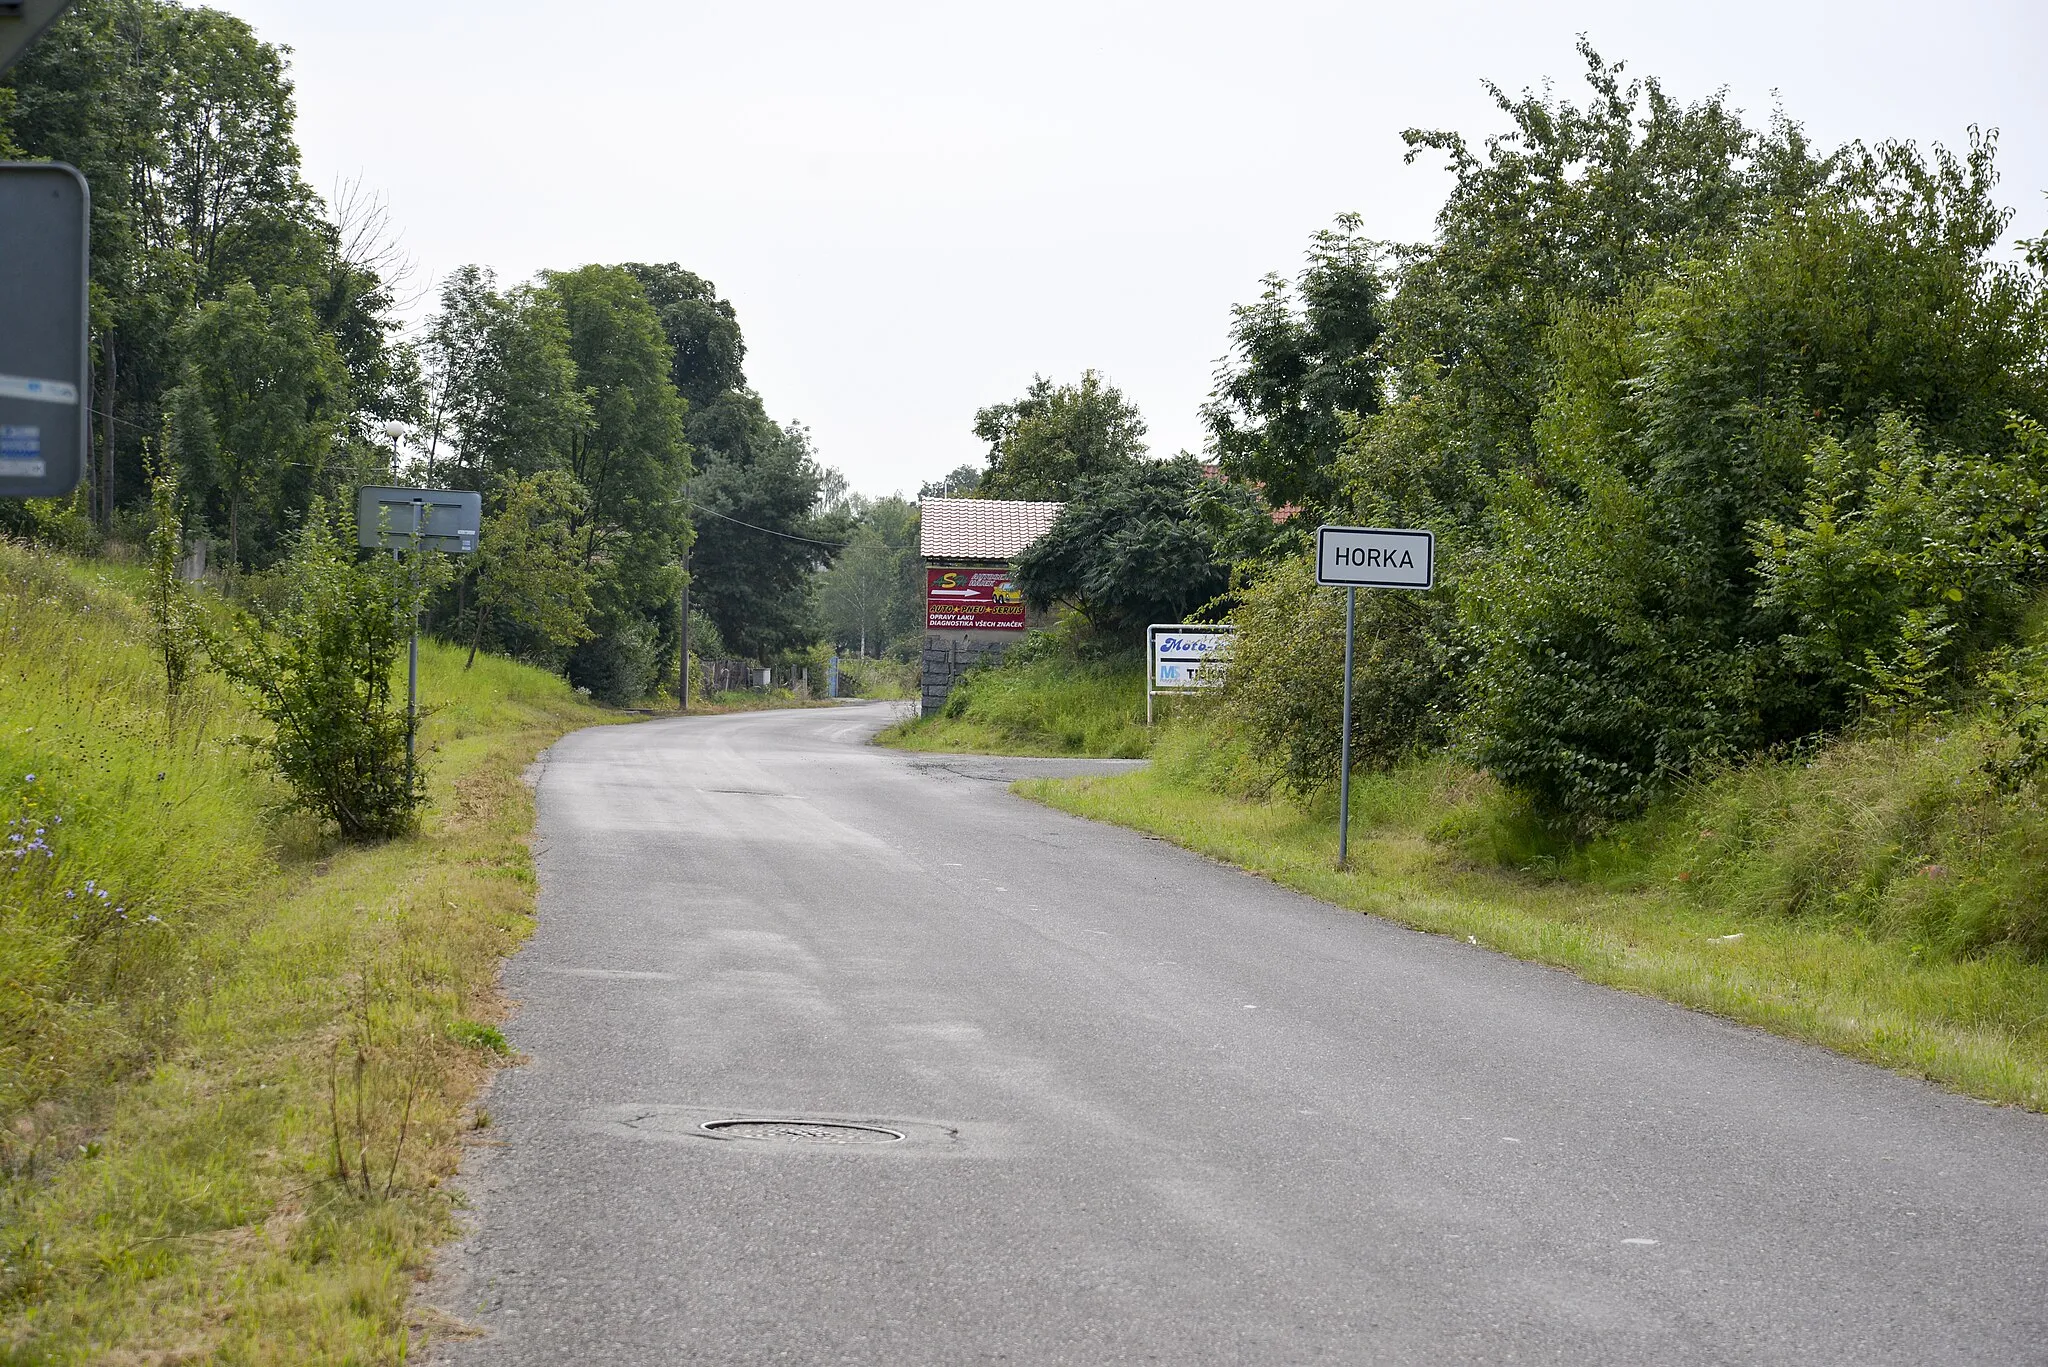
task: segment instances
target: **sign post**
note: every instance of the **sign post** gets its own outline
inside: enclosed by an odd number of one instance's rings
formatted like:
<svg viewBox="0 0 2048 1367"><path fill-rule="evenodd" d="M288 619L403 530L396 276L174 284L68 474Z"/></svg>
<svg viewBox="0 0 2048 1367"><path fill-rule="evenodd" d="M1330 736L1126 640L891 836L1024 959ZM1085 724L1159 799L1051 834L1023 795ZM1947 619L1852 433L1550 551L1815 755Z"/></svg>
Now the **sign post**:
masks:
<svg viewBox="0 0 2048 1367"><path fill-rule="evenodd" d="M58 163L0 163L0 498L49 498L67 495L79 484L85 468L90 392L88 360L89 193L83 177L72 167Z"/></svg>
<svg viewBox="0 0 2048 1367"><path fill-rule="evenodd" d="M12 67L29 45L71 6L72 0L0 0L0 75Z"/></svg>
<svg viewBox="0 0 2048 1367"><path fill-rule="evenodd" d="M1191 692L1220 687L1228 664L1229 648L1236 629L1232 624L1151 624L1147 629L1147 727L1154 725L1154 696L1179 692Z"/></svg>
<svg viewBox="0 0 2048 1367"><path fill-rule="evenodd" d="M481 495L475 492L364 485L357 492L356 509L359 547L388 550L395 562L403 549L414 554L415 589L417 587L417 555L430 549L465 555L476 551L480 539ZM406 789L410 795L414 772L417 723L418 613L414 611L409 644Z"/></svg>
<svg viewBox="0 0 2048 1367"><path fill-rule="evenodd" d="M1426 591L1434 587L1434 534L1425 530L1372 528L1323 525L1317 531L1317 583L1346 589L1346 616L1340 756L1340 797L1338 869L1348 867L1348 824L1356 594L1359 587Z"/></svg>

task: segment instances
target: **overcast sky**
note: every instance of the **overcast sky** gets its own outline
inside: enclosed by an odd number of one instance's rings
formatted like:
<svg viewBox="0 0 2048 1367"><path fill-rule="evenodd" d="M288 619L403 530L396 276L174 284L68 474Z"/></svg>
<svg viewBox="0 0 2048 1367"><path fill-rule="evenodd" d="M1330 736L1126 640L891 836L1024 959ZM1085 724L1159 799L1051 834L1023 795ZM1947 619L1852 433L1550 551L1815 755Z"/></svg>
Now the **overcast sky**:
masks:
<svg viewBox="0 0 2048 1367"><path fill-rule="evenodd" d="M1477 139L1503 126L1481 82L1516 91L1550 81L1576 101L1583 93L1575 35L1690 101L1725 86L1758 123L1778 103L1821 143L1894 137L1961 145L1971 123L2002 129L2004 193L2023 236L2048 226L2048 17L2039 0L1540 4L1092 3L1086 4L696 3L692 0L424 0L371 7L320 0L214 0L292 49L307 175L323 192L347 177L384 196L425 283L466 261L488 264L508 281L593 261L675 261L711 279L736 305L748 344L747 373L775 416L807 423L822 455L865 493L906 491L980 454L969 428L976 407L1017 395L1036 372L1067 380L1094 366L1141 406L1157 453L1201 448L1198 410L1225 344L1230 305L1255 297L1263 273L1296 270L1308 236L1348 209L1377 237L1421 239L1448 183L1439 163L1404 166L1401 129L1449 126Z"/></svg>

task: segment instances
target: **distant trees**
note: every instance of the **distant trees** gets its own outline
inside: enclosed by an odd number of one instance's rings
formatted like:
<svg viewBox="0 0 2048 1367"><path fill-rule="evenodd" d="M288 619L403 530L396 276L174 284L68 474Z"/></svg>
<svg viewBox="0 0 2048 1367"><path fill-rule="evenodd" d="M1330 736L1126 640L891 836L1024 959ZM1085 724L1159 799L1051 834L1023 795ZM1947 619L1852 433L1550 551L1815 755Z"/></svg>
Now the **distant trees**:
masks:
<svg viewBox="0 0 2048 1367"><path fill-rule="evenodd" d="M871 500L856 499L849 510L858 519L845 544L819 578L816 614L824 635L842 649L864 656L879 655L913 641L924 625L924 583L918 541L920 518L918 505L898 496Z"/></svg>

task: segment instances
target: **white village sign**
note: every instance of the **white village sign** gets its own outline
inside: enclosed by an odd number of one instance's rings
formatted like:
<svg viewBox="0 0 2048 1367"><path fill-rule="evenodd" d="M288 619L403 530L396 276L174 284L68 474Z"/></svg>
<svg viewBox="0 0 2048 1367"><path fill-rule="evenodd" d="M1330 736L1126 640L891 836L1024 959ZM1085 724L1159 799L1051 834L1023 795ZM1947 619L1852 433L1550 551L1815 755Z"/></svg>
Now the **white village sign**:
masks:
<svg viewBox="0 0 2048 1367"><path fill-rule="evenodd" d="M1340 757L1339 869L1348 863L1348 813L1356 594L1359 587L1426 591L1434 587L1434 533L1424 530L1333 526L1324 525L1317 532L1317 583L1346 588L1346 613Z"/></svg>

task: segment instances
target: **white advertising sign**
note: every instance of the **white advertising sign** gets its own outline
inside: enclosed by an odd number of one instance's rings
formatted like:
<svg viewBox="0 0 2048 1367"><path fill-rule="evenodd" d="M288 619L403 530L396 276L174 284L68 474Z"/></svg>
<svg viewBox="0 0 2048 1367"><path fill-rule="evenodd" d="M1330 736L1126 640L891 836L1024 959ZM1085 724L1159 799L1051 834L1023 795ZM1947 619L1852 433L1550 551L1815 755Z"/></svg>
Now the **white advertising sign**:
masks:
<svg viewBox="0 0 2048 1367"><path fill-rule="evenodd" d="M1148 655L1150 663L1151 690L1156 692L1179 691L1221 686L1234 626L1212 624L1154 624L1148 628Z"/></svg>
<svg viewBox="0 0 2048 1367"><path fill-rule="evenodd" d="M1434 585L1434 534L1426 530L1326 526L1318 528L1318 584L1333 586L1428 590Z"/></svg>

